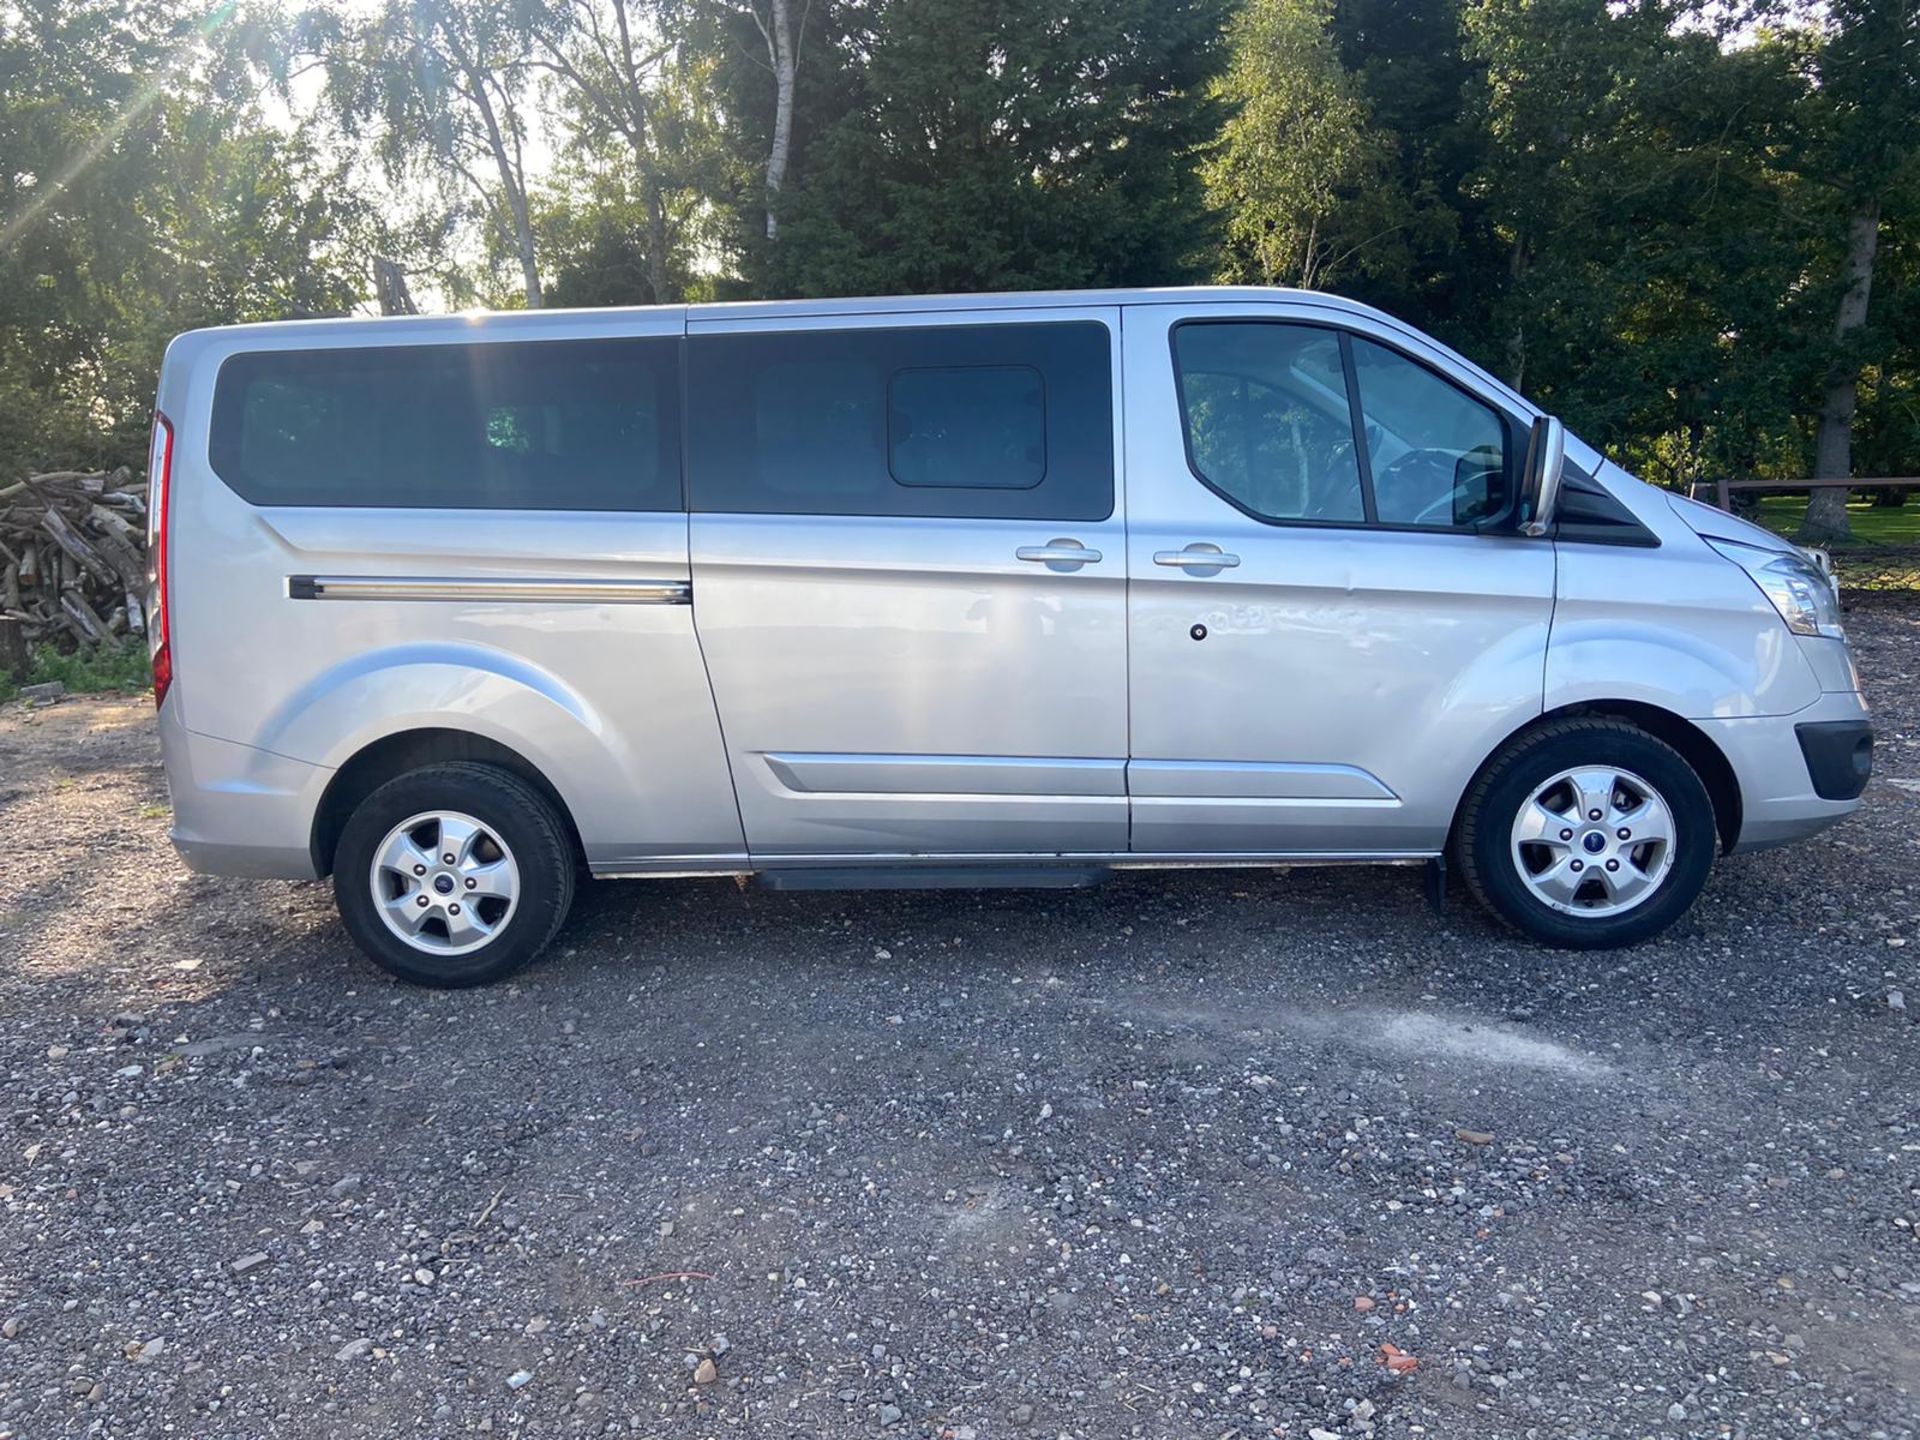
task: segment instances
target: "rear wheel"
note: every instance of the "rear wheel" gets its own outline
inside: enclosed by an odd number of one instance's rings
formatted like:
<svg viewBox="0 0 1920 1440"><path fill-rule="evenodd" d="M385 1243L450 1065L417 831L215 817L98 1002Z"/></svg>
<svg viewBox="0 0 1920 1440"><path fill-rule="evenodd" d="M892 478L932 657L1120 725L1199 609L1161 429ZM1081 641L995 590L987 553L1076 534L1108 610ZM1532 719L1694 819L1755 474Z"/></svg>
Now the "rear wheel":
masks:
<svg viewBox="0 0 1920 1440"><path fill-rule="evenodd" d="M334 865L335 899L349 934L367 955L399 978L444 989L471 986L499 979L529 962L548 944L567 914L574 888L574 857L564 824L545 797L517 776L484 763L450 762L410 772L378 788L355 809L341 834Z"/></svg>
<svg viewBox="0 0 1920 1440"><path fill-rule="evenodd" d="M1488 763L1469 792L1454 843L1455 860L1472 892L1495 914L1531 937L1564 948L1607 948L1637 943L1663 931L1688 910L1706 883L1718 841L1712 804L1703 782L1678 752L1635 726L1606 719L1572 719L1548 723L1515 739Z"/></svg>

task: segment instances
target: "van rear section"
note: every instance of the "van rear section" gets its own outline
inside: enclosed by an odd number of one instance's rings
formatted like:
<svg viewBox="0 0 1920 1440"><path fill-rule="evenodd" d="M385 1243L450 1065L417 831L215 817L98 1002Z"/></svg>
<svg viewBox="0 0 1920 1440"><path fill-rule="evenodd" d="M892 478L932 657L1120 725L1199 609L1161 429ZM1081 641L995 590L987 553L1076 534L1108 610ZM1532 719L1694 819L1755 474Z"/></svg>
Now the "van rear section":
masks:
<svg viewBox="0 0 1920 1440"><path fill-rule="evenodd" d="M225 873L308 878L329 872L346 818L367 795L400 773L439 763L498 764L546 795L597 870L737 869L745 848L688 602L687 517L679 495L679 315L650 313L618 325L490 322L482 344L438 322L322 323L190 333L173 342L163 372L155 440L165 504L155 506L156 662L161 728L176 806L176 843L192 865Z"/></svg>

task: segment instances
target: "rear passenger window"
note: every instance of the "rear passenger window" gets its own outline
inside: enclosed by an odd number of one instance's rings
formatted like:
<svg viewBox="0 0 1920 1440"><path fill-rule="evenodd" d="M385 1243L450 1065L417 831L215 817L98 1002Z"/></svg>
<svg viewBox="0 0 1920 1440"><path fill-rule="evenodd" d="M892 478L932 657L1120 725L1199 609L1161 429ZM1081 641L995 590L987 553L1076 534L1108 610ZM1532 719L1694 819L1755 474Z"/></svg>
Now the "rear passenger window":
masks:
<svg viewBox="0 0 1920 1440"><path fill-rule="evenodd" d="M692 507L701 512L773 513L1093 520L1111 515L1114 498L1110 337L1098 322L1014 323L992 325L698 335L689 342L689 467Z"/></svg>
<svg viewBox="0 0 1920 1440"><path fill-rule="evenodd" d="M243 498L257 505L667 511L680 509L677 339L624 339L379 347L243 353L229 358L218 372L209 450L214 471Z"/></svg>

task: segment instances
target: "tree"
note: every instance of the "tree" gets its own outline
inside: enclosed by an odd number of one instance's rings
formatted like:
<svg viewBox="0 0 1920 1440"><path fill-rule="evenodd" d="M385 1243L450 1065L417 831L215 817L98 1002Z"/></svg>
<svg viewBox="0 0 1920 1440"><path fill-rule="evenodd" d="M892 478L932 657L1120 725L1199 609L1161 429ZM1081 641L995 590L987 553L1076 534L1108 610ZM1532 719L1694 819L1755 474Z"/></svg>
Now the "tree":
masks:
<svg viewBox="0 0 1920 1440"><path fill-rule="evenodd" d="M204 31L186 8L148 0L35 0L0 10L0 270L0 472L140 462L161 350L173 333L200 325L346 312L362 294L352 239L368 218L357 197L305 138L268 127L251 101L261 82L244 60L249 37L235 24Z"/></svg>
<svg viewBox="0 0 1920 1440"><path fill-rule="evenodd" d="M517 259L526 306L539 309L543 299L529 196L526 99L532 73L535 38L547 12L534 0L385 0L380 9L360 20L331 9L311 10L299 21L296 44L324 65L327 99L350 142L372 137L390 179L441 182L450 175L480 211L505 249Z"/></svg>
<svg viewBox="0 0 1920 1440"><path fill-rule="evenodd" d="M1367 108L1371 129L1389 154L1399 211L1392 228L1368 244L1365 270L1349 274L1340 286L1346 292L1388 310L1473 354L1491 357L1487 311L1505 279L1505 257L1470 179L1481 167L1488 142L1483 120L1471 100L1485 89L1484 69L1463 44L1462 0L1335 0L1330 27L1341 61Z"/></svg>
<svg viewBox="0 0 1920 1440"><path fill-rule="evenodd" d="M811 6L810 0L801 0L797 15L794 0L768 0L764 15L757 0L748 0L743 9L765 44L768 68L773 80L773 119L764 174L766 203L765 236L769 242L778 238L778 204L791 160L793 121L799 59Z"/></svg>
<svg viewBox="0 0 1920 1440"><path fill-rule="evenodd" d="M1836 248L1839 262L1828 290L1832 306L1831 343L1816 431L1814 477L1848 479L1853 469L1852 442L1861 370L1879 347L1869 325L1875 269L1883 221L1891 203L1909 202L1920 172L1920 4L1915 0L1833 0L1826 8L1827 33L1816 56L1816 87L1809 101L1819 142L1810 148L1807 178L1827 188L1833 230L1844 236ZM1851 536L1845 488L1814 490L1798 538L1823 544Z"/></svg>
<svg viewBox="0 0 1920 1440"><path fill-rule="evenodd" d="M1347 269L1367 267L1372 249L1393 235L1390 154L1373 130L1357 83L1342 67L1330 33L1330 0L1247 0L1230 29L1231 61L1215 92L1230 110L1217 148L1202 166L1210 202L1226 218L1223 279L1314 288L1339 281Z"/></svg>
<svg viewBox="0 0 1920 1440"><path fill-rule="evenodd" d="M1796 236L1782 222L1785 177L1778 163L1801 90L1790 51L1764 45L1730 45L1700 22L1703 12L1658 0L1473 0L1463 15L1468 53L1484 68L1485 84L1472 107L1486 135L1481 163L1466 182L1506 262L1497 294L1483 310L1482 350L1512 380L1552 403L1580 433L1657 478L1681 483L1711 470L1752 469L1773 436L1789 436L1806 386L1784 299L1793 292L1803 263Z"/></svg>
<svg viewBox="0 0 1920 1440"><path fill-rule="evenodd" d="M743 256L747 283L764 294L891 293L1164 282L1193 278L1210 268L1213 238L1195 167L1199 149L1214 133L1217 110L1207 91L1219 59L1226 0L1068 0L1046 8L1012 0L867 0L838 7L832 17L830 79L803 93L812 106L810 143L782 184L777 240Z"/></svg>
<svg viewBox="0 0 1920 1440"><path fill-rule="evenodd" d="M646 278L645 304L681 299L688 247L705 214L721 158L717 117L713 113L710 63L688 53L643 0L557 0L547 23L534 31L541 67L550 72L572 135L571 191L579 192L603 232L615 211L637 209L641 224L636 229L619 222L642 259Z"/></svg>
<svg viewBox="0 0 1920 1440"><path fill-rule="evenodd" d="M628 152L618 143L592 147L570 144L551 183L535 196L535 229L552 278L546 292L551 304L568 307L655 304L706 297L713 280L701 267L712 248L718 217L703 189L665 190L631 167Z"/></svg>

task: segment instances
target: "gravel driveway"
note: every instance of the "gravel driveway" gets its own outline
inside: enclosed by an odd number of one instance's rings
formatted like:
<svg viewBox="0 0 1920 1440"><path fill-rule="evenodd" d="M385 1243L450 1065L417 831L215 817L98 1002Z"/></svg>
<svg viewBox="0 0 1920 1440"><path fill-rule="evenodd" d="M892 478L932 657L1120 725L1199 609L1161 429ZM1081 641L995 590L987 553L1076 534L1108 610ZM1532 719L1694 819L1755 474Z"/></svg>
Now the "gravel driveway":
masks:
<svg viewBox="0 0 1920 1440"><path fill-rule="evenodd" d="M147 699L0 708L0 1437L531 1435L1085 1437L1920 1435L1920 608L1879 607L1853 616L1880 728L1880 774L1855 820L1801 848L1724 861L1696 913L1658 944L1598 958L1545 952L1510 938L1461 901L1436 920L1413 869L1133 874L1092 892L772 893L712 881L590 886L553 955L514 986L444 995L392 984L351 952L323 887L195 878L172 855Z"/></svg>

